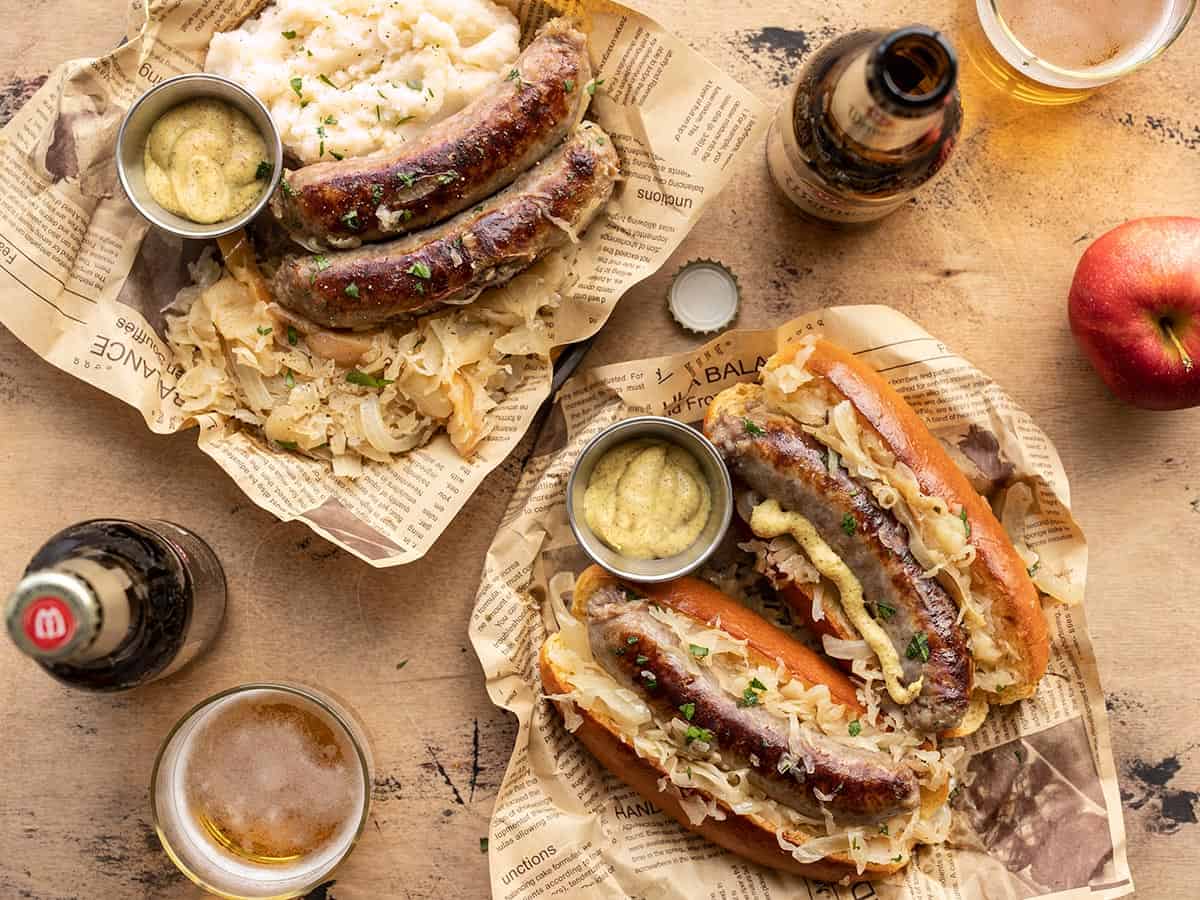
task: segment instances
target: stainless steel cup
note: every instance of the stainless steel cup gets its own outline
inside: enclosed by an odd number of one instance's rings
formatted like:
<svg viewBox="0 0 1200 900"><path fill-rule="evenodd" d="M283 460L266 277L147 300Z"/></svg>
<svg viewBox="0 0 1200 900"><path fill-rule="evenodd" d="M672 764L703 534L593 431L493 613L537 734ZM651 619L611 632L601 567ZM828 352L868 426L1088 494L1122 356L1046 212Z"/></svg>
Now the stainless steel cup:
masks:
<svg viewBox="0 0 1200 900"><path fill-rule="evenodd" d="M148 90L130 107L123 120L117 137L116 158L119 179L128 198L141 215L157 227L184 238L211 239L241 228L260 213L279 184L283 167L282 141L266 107L248 90L224 77L203 73L190 73L169 79ZM166 112L184 101L211 96L229 103L247 114L263 136L273 170L261 196L253 205L235 217L212 224L199 224L165 210L150 194L144 174L144 154L147 137L153 124Z"/></svg>

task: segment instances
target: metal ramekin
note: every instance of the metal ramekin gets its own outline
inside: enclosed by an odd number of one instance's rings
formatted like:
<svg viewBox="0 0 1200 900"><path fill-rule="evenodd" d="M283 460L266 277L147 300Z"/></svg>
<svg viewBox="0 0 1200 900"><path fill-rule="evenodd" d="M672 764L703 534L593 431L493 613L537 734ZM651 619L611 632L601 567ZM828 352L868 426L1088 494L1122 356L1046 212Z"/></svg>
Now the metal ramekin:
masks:
<svg viewBox="0 0 1200 900"><path fill-rule="evenodd" d="M582 548L595 562L619 577L638 582L653 583L667 581L689 573L700 567L719 546L730 525L734 506L731 479L722 459L713 444L698 431L673 419L654 416L642 416L623 420L602 431L584 447L571 472L567 487L567 514L572 531ZM712 509L702 533L689 548L669 558L646 560L636 560L625 557L605 545L590 529L583 514L585 492L596 464L606 451L619 444L638 438L654 438L671 442L690 452L700 464L709 484L712 497Z"/></svg>
<svg viewBox="0 0 1200 900"><path fill-rule="evenodd" d="M241 228L260 213L279 184L283 166L282 142L278 131L266 107L249 91L227 78L204 73L190 73L166 80L147 91L130 107L121 124L116 143L116 160L118 175L126 196L141 215L157 227L184 238L195 239L212 239ZM160 116L182 101L211 96L228 102L248 115L264 138L272 168L272 174L259 199L236 217L208 225L201 225L167 211L153 199L146 184L143 163L145 144L150 129Z"/></svg>

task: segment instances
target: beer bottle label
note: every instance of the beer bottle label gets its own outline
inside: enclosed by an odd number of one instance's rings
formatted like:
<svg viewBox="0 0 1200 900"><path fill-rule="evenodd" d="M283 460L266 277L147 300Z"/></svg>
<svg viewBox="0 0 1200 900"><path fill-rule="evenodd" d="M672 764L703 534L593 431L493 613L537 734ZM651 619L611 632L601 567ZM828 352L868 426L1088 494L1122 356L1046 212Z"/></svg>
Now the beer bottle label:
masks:
<svg viewBox="0 0 1200 900"><path fill-rule="evenodd" d="M846 223L864 223L882 218L902 205L913 192L908 192L875 200L849 197L829 190L809 169L803 161L790 121L791 99L782 108L770 128L767 141L767 156L768 166L775 181L793 203L804 212L823 220Z"/></svg>

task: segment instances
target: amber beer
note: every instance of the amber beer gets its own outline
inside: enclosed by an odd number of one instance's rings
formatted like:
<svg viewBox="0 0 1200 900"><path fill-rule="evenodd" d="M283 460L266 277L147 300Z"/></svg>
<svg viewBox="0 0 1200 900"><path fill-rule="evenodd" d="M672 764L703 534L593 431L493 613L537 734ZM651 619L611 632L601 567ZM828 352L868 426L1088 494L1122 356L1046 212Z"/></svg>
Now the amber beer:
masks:
<svg viewBox="0 0 1200 900"><path fill-rule="evenodd" d="M801 69L794 87L778 111L767 137L767 162L775 182L803 215L819 221L850 225L877 220L896 210L941 170L955 146L963 117L957 83L957 58L949 41L940 31L915 24L892 31L870 29L843 34L816 51Z"/></svg>
<svg viewBox="0 0 1200 900"><path fill-rule="evenodd" d="M331 698L308 688L278 684L243 685L207 700L185 717L163 745L152 782L152 797L157 831L164 848L185 875L202 887L230 898L281 898L301 896L320 883L351 852L366 819L371 783L370 762L364 733L348 711Z"/></svg>
<svg viewBox="0 0 1200 900"><path fill-rule="evenodd" d="M1192 13L1196 0L976 0L981 32L968 37L968 52L975 69L990 83L1018 99L1043 105L1059 105L1080 101L1096 89L1131 72L1157 57L1179 36Z"/></svg>

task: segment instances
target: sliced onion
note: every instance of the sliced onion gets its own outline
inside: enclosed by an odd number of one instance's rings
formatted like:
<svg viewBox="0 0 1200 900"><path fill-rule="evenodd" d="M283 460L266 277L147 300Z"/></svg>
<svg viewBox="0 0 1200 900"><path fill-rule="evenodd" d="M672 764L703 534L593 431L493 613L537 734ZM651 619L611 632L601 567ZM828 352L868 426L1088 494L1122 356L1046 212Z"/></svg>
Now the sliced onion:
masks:
<svg viewBox="0 0 1200 900"><path fill-rule="evenodd" d="M235 363L235 369L240 383L246 395L248 404L257 411L268 410L274 405L274 401L261 376L260 372L243 364Z"/></svg>
<svg viewBox="0 0 1200 900"><path fill-rule="evenodd" d="M865 640L846 640L826 635L822 635L822 642L825 653L832 658L842 660L866 660L874 657L874 652Z"/></svg>
<svg viewBox="0 0 1200 900"><path fill-rule="evenodd" d="M372 394L365 397L359 408L364 436L375 449L388 453L399 453L411 448L415 442L411 436L401 439L395 438L387 427L383 419L381 406L377 395Z"/></svg>

